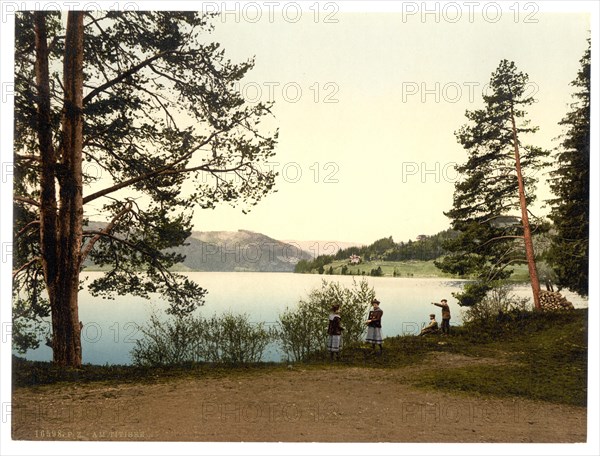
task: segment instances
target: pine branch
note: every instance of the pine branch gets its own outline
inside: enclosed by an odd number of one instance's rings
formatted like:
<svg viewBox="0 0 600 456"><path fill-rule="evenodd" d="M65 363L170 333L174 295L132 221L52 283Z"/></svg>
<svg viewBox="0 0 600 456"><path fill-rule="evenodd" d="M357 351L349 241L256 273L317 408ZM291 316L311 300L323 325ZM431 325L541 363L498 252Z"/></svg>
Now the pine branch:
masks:
<svg viewBox="0 0 600 456"><path fill-rule="evenodd" d="M83 235L85 236L92 235L100 237L105 237L113 241L121 243L151 259L152 266L156 267L162 276L168 289L177 291L169 281L173 274L164 267L161 262L157 260L152 254L127 240L113 235L104 231L90 230L92 231L84 231Z"/></svg>
<svg viewBox="0 0 600 456"><path fill-rule="evenodd" d="M123 209L119 213L115 215L111 221L105 228L101 233L108 234L111 232L115 225L118 220L122 218L125 214L131 211L132 207L131 201L128 201ZM96 234L85 246L82 251L80 261L82 265L90 252L93 248L96 242L101 238L101 234Z"/></svg>
<svg viewBox="0 0 600 456"><path fill-rule="evenodd" d="M169 54L178 52L174 49L161 52L143 61L124 72L115 78L103 84L90 92L87 96L83 98L83 105L85 106L92 98L136 73L143 68L150 65L152 62Z"/></svg>
<svg viewBox="0 0 600 456"><path fill-rule="evenodd" d="M13 195L13 200L26 203L37 207L41 207L41 204L37 201L34 200L30 198L17 195Z"/></svg>
<svg viewBox="0 0 600 456"><path fill-rule="evenodd" d="M14 156L15 159L20 160L39 161L41 161L41 157L38 155L32 155L34 154L27 155L23 155L15 153Z"/></svg>
<svg viewBox="0 0 600 456"><path fill-rule="evenodd" d="M15 238L19 238L22 235L27 231L33 227L37 225L39 230L40 220L35 220L30 222L22 228L19 231L16 235Z"/></svg>
<svg viewBox="0 0 600 456"><path fill-rule="evenodd" d="M197 151L212 141L217 136L225 131L224 129L213 133L197 146L193 148L186 154L180 158L169 164L147 173L130 179L94 193L83 198L83 203L84 205L96 199L150 178L156 177L163 174L178 174L190 171L183 169L173 169L179 164L187 159ZM200 170L200 167L194 170Z"/></svg>
<svg viewBox="0 0 600 456"><path fill-rule="evenodd" d="M16 270L13 271L12 277L13 281L14 281L18 274L19 274L24 270L28 270L31 265L36 263L37 262L41 262L41 258L38 256L36 256L26 263L24 264Z"/></svg>

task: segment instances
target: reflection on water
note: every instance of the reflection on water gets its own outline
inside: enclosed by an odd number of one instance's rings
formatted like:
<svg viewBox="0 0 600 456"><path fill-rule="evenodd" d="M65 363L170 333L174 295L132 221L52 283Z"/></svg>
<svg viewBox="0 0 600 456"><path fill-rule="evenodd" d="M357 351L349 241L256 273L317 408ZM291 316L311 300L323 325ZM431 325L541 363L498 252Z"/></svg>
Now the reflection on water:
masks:
<svg viewBox="0 0 600 456"><path fill-rule="evenodd" d="M293 307L313 289L321 286L322 280L335 281L350 286L354 279L350 276L324 276L303 274L279 273L190 272L188 276L209 290L205 304L198 312L206 317L228 311L248 314L251 321L276 324L279 314L287 307ZM140 334L137 328L147 322L152 311L166 309L165 303L158 299L146 300L130 296L118 297L112 300L91 297L84 289L80 294L80 319L83 323L82 344L84 363L101 364L130 364L130 351ZM452 314L451 325L461 324L462 312L451 293L459 291L464 282L456 279L423 278L393 278L365 277L373 288L384 312L382 327L384 336L415 334L429 320L428 315L434 313L441 319L441 309L432 305L431 301L438 302L443 298L447 298ZM28 352L25 356L32 360L50 360L52 356L50 347L42 346L36 350ZM577 307L587 307L587 300L567 292L561 292ZM275 347L271 347L265 357L264 361L280 361L280 354ZM528 297L532 294L529 286L517 286L513 291L518 296ZM92 279L103 273L91 271L88 276Z"/></svg>

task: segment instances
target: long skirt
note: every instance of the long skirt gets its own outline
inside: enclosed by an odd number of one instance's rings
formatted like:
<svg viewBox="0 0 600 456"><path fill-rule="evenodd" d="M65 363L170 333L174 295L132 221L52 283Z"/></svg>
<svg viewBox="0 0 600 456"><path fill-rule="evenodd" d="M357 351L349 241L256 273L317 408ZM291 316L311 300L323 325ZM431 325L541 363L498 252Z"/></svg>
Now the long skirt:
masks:
<svg viewBox="0 0 600 456"><path fill-rule="evenodd" d="M381 332L381 328L373 327L368 327L367 331L366 342L376 344L382 344L383 341Z"/></svg>
<svg viewBox="0 0 600 456"><path fill-rule="evenodd" d="M341 335L330 335L328 338L328 351L333 352L339 352L342 346L342 342Z"/></svg>

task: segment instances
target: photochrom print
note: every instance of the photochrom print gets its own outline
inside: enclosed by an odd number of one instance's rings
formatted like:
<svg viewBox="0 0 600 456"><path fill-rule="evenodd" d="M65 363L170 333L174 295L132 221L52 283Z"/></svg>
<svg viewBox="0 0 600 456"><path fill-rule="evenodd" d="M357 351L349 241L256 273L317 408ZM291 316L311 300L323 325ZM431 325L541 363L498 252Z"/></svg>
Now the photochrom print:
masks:
<svg viewBox="0 0 600 456"><path fill-rule="evenodd" d="M597 41L599 5L595 2L539 1L266 1L118 1L86 2L2 2L1 277L2 454L268 454L322 452L337 454L482 454L598 454L598 387L598 283L598 156L597 130L589 128L598 115Z"/></svg>

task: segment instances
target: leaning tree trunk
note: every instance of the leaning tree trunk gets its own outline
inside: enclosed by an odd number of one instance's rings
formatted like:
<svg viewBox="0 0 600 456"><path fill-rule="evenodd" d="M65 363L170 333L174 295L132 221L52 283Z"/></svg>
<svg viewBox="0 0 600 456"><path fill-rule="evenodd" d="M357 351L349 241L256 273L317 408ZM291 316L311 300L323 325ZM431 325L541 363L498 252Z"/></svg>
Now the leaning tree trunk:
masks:
<svg viewBox="0 0 600 456"><path fill-rule="evenodd" d="M62 118L62 142L60 170L57 175L60 188L57 239L57 269L52 311L53 333L53 359L57 364L78 367L82 364L81 333L78 315L78 299L83 217L82 173L83 91L83 13L71 11L68 15L65 43L64 70L64 104Z"/></svg>
<svg viewBox="0 0 600 456"><path fill-rule="evenodd" d="M536 266L534 249L529 221L525 194L525 190L522 173L516 126L513 107L511 102L511 117L516 167L521 212L522 218L523 234L525 246L525 250L528 267L533 295L534 305L537 310L541 310L540 297L540 286Z"/></svg>

